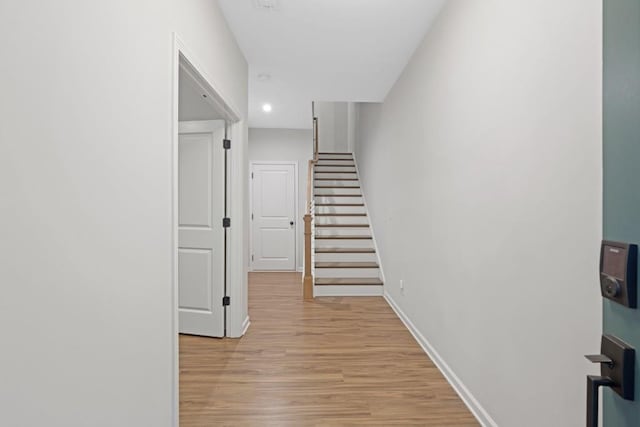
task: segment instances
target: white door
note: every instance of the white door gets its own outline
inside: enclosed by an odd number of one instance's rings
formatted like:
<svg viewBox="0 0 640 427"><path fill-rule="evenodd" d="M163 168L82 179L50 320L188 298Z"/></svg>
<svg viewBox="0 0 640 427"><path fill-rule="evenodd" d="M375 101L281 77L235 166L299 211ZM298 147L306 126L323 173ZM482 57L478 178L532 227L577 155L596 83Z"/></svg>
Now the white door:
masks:
<svg viewBox="0 0 640 427"><path fill-rule="evenodd" d="M294 271L296 267L295 253L296 249L296 176L295 164L280 164L254 163L252 169L252 269L260 271L266 270L287 271Z"/></svg>
<svg viewBox="0 0 640 427"><path fill-rule="evenodd" d="M224 231L222 224L224 213L224 151L222 143L224 135L224 121L181 122L179 130L178 198L179 202L178 271L179 306L179 333L216 337L224 336L224 310L222 304L224 289Z"/></svg>

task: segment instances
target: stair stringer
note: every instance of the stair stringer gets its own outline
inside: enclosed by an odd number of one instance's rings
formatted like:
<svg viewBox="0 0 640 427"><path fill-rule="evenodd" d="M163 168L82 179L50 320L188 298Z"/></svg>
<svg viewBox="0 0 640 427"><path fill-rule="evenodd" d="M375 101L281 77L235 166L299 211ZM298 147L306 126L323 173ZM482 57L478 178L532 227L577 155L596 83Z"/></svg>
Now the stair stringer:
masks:
<svg viewBox="0 0 640 427"><path fill-rule="evenodd" d="M365 194L364 187L358 167L358 164L355 152L352 153L352 154L357 175L365 211L366 212L370 227L370 231L372 238L378 265L380 273L380 277L383 283L382 287L384 294L384 289L387 285L385 274L379 249L377 242L374 228L372 218L369 211L367 203Z"/></svg>

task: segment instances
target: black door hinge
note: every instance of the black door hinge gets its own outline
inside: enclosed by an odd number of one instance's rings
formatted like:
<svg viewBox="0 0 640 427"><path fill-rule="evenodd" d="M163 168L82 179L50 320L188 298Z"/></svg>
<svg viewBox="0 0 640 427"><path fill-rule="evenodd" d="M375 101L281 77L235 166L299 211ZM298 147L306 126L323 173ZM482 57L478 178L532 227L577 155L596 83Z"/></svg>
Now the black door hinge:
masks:
<svg viewBox="0 0 640 427"><path fill-rule="evenodd" d="M223 148L226 149L230 149L231 147L231 140L227 139L223 139Z"/></svg>
<svg viewBox="0 0 640 427"><path fill-rule="evenodd" d="M222 305L225 306L229 306L230 304L230 297L228 296L224 296L222 301Z"/></svg>
<svg viewBox="0 0 640 427"><path fill-rule="evenodd" d="M231 219L229 218L223 218L223 228L229 228L231 225Z"/></svg>

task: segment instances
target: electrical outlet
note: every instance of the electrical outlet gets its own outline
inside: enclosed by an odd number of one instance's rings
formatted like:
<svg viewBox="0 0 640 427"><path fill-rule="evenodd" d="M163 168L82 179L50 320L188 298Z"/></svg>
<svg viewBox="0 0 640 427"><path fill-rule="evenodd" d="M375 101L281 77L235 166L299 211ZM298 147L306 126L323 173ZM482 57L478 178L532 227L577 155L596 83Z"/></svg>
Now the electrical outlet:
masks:
<svg viewBox="0 0 640 427"><path fill-rule="evenodd" d="M404 280L401 279L400 282L400 288L401 294L404 294Z"/></svg>

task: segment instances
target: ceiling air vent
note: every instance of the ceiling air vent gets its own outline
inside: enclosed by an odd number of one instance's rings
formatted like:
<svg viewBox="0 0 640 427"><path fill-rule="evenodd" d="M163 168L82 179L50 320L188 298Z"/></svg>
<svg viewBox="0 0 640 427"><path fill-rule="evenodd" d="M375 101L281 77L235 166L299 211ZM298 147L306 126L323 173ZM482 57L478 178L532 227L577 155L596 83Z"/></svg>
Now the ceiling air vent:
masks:
<svg viewBox="0 0 640 427"><path fill-rule="evenodd" d="M261 10L272 11L276 11L280 9L279 0L253 0L254 4L254 7Z"/></svg>

